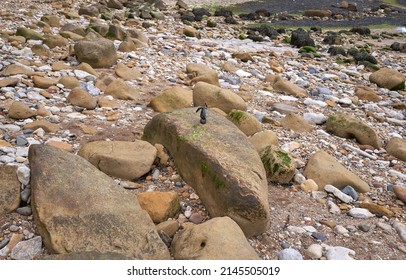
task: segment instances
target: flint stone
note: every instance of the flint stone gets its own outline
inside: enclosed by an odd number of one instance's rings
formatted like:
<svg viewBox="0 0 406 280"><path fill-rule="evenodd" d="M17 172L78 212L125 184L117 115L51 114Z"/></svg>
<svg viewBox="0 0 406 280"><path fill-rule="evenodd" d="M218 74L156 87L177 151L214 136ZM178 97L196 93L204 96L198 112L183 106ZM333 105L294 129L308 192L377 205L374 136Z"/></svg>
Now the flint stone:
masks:
<svg viewBox="0 0 406 280"><path fill-rule="evenodd" d="M304 171L304 174L307 178L312 179L316 182L319 187L319 190L323 190L324 186L329 184L334 186L339 189L341 189L350 184L356 190L363 193L368 192L370 188L367 183L363 181L357 176L353 173L348 170L342 165L333 157L327 153L323 151L318 151L312 156L308 162Z"/></svg>
<svg viewBox="0 0 406 280"><path fill-rule="evenodd" d="M166 147L173 157L180 174L187 184L193 187L212 217L223 216L228 216L237 222L247 236L252 236L266 231L268 227L270 214L265 170L258 154L255 149L244 134L225 118L212 110L207 111L207 122L204 126L200 124L200 117L196 112L196 108L188 108L173 111L169 113L162 113L154 117L145 127L143 138L153 144L159 143Z"/></svg>
<svg viewBox="0 0 406 280"><path fill-rule="evenodd" d="M30 145L29 156L31 171L32 202L34 218L37 222L39 234L44 238L43 242L50 253L66 253L88 251L96 251L102 253L113 252L140 259L170 259L169 251L158 235L152 221L146 212L142 210L135 195L130 194L118 185L109 177L100 171L90 163L81 157L47 145ZM67 171L75 176L66 176L66 171Z"/></svg>
<svg viewBox="0 0 406 280"><path fill-rule="evenodd" d="M243 233L237 224L233 220L228 217L216 217L202 224L197 225L191 224L184 225L185 229L175 234L172 244L171 249L175 259L182 260L260 260L255 251L249 244Z"/></svg>

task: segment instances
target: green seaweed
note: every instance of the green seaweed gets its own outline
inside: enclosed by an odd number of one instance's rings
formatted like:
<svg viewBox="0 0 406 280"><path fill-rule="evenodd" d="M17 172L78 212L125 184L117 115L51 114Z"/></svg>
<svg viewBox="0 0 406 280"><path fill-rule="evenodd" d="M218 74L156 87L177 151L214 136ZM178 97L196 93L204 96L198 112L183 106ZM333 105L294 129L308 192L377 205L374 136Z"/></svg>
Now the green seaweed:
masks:
<svg viewBox="0 0 406 280"><path fill-rule="evenodd" d="M234 109L230 111L228 115L232 120L239 124L240 124L242 120L246 117L245 114L245 112L238 110Z"/></svg>
<svg viewBox="0 0 406 280"><path fill-rule="evenodd" d="M217 189L222 189L226 187L226 182L224 181L211 169L209 167L205 161L201 161L201 170L203 179L207 174L212 181Z"/></svg>

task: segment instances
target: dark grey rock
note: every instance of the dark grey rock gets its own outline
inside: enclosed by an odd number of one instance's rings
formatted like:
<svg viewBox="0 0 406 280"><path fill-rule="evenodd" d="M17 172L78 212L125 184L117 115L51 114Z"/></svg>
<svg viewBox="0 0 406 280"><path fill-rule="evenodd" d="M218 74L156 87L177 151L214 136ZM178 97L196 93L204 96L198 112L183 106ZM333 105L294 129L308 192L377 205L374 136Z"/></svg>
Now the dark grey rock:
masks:
<svg viewBox="0 0 406 280"><path fill-rule="evenodd" d="M32 210L30 206L26 206L24 207L20 207L16 209L16 212L19 214L26 216L30 216L32 214Z"/></svg>
<svg viewBox="0 0 406 280"><path fill-rule="evenodd" d="M311 46L315 46L315 42L314 41L310 36L308 32L300 28L292 32L290 44L297 47Z"/></svg>
<svg viewBox="0 0 406 280"><path fill-rule="evenodd" d="M278 260L303 260L303 257L300 252L292 248L288 248L283 250L278 253Z"/></svg>
<svg viewBox="0 0 406 280"><path fill-rule="evenodd" d="M347 195L351 196L355 201L357 201L359 197L357 192L356 191L352 186L348 185L344 187L341 191Z"/></svg>
<svg viewBox="0 0 406 280"><path fill-rule="evenodd" d="M327 238L324 233L316 232L314 232L310 235L314 238L323 242L327 240Z"/></svg>

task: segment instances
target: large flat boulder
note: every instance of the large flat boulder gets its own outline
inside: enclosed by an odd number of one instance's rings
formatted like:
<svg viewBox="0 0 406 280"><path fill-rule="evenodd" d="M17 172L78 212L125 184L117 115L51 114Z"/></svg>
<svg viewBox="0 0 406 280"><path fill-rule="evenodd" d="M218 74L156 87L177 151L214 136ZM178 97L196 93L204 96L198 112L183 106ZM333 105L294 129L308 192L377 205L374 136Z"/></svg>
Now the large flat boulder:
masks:
<svg viewBox="0 0 406 280"><path fill-rule="evenodd" d="M249 244L244 234L235 222L228 217L216 217L200 225L196 225L189 223L185 225L183 230L177 233L174 238L171 247L172 253L175 259L182 260L258 260L260 259L253 248Z"/></svg>
<svg viewBox="0 0 406 280"><path fill-rule="evenodd" d="M169 251L156 232L153 222L145 211L141 208L135 195L128 192L119 186L109 177L83 158L53 147L45 145L31 145L29 151L29 159L31 170L32 206L34 217L44 244L49 252L58 254L75 252L94 251L101 253L118 253L132 258L143 259L170 259Z"/></svg>
<svg viewBox="0 0 406 280"><path fill-rule="evenodd" d="M312 179L316 182L319 187L319 190L323 190L325 185L329 184L341 189L348 185L352 186L356 190L363 193L368 192L370 189L369 185L352 172L348 170L342 165L333 157L327 153L320 150L313 155L308 162L304 171L304 174L307 178Z"/></svg>
<svg viewBox="0 0 406 280"><path fill-rule="evenodd" d="M187 108L157 115L145 126L143 138L153 144L159 143L166 147L174 158L178 170L185 181L194 188L212 217L228 216L237 222L247 237L259 234L267 230L270 217L268 201L268 194L265 170L258 154L253 146L242 132L226 118L212 110L207 109L207 121L205 125L200 124L200 117L195 108Z"/></svg>

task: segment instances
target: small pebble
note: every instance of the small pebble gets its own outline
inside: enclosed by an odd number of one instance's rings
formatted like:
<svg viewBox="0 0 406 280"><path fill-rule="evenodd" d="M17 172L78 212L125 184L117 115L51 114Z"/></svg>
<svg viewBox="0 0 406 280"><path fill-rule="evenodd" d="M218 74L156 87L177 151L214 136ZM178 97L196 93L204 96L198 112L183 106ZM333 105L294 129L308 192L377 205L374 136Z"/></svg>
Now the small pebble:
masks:
<svg viewBox="0 0 406 280"><path fill-rule="evenodd" d="M310 235L317 240L319 240L323 242L327 240L327 238L325 234L320 232L314 232Z"/></svg>
<svg viewBox="0 0 406 280"><path fill-rule="evenodd" d="M286 249L281 250L283 251L278 252L278 260L303 260L303 257L300 252L292 248L288 248Z"/></svg>

